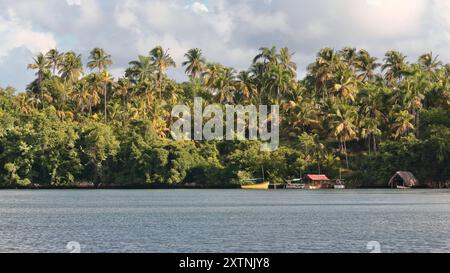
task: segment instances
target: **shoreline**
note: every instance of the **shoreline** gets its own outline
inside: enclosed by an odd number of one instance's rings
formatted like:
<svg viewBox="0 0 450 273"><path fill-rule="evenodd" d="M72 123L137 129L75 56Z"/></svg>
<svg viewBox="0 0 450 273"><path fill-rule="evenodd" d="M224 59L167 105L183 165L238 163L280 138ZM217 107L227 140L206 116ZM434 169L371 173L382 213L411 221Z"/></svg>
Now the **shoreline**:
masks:
<svg viewBox="0 0 450 273"><path fill-rule="evenodd" d="M219 190L242 189L238 186L222 186L212 187L190 186L185 186L181 185L175 186L163 186L160 185L156 186L99 186L95 187L65 186L55 186L27 187L0 187L0 191L3 190L172 190L181 189L204 190ZM348 187L350 188L340 189L325 188L314 190L332 190L336 191L349 190L376 190L387 189L400 190L395 188L385 187ZM450 189L450 187L431 187L424 186L420 187L414 187L408 190L422 189L439 190L439 189L446 190ZM271 190L284 190L289 191L302 190L306 189L286 189L280 188L278 189L268 189Z"/></svg>

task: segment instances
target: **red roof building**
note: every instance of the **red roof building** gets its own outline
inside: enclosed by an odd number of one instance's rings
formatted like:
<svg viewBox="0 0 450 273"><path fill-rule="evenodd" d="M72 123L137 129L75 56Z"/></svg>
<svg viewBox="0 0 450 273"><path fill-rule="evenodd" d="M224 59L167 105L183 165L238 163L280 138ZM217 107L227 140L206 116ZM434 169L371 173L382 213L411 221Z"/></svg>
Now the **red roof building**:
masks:
<svg viewBox="0 0 450 273"><path fill-rule="evenodd" d="M330 181L330 179L325 175L314 175L310 174L312 175L307 175L308 179L312 181Z"/></svg>
<svg viewBox="0 0 450 273"><path fill-rule="evenodd" d="M307 189L312 189L329 188L331 184L330 185L330 180L326 175L322 175L310 174L311 175L307 175L307 179L306 186Z"/></svg>

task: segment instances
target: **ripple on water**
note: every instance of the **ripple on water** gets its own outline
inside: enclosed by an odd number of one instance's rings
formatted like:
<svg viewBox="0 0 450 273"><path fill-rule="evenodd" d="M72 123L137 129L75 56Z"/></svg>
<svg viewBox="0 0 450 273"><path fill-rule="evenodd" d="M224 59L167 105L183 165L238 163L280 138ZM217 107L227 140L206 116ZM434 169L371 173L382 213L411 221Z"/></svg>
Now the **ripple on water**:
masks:
<svg viewBox="0 0 450 273"><path fill-rule="evenodd" d="M382 252L450 252L450 190L413 190L409 191L381 190L305 191L179 190L99 190L89 191L65 190L13 191L0 191L0 252L67 252L66 244L71 241L79 242L83 252L368 252L366 246L369 241L379 241Z"/></svg>

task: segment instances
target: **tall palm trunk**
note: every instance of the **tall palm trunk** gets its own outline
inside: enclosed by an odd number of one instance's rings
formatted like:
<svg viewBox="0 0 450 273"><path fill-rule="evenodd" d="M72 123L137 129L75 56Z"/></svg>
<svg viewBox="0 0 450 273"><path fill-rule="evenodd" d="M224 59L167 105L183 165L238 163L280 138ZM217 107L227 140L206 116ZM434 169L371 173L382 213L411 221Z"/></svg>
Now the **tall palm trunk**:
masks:
<svg viewBox="0 0 450 273"><path fill-rule="evenodd" d="M147 85L146 86L145 92L144 107L144 117L148 116L147 115L148 110L150 103L150 101L149 96L150 96L149 92L148 88L149 89Z"/></svg>
<svg viewBox="0 0 450 273"><path fill-rule="evenodd" d="M159 89L159 99L161 99L162 95L162 83L160 80L160 82L159 86L160 84Z"/></svg>
<svg viewBox="0 0 450 273"><path fill-rule="evenodd" d="M346 142L345 139L343 143L344 147L344 151L345 153L346 163L347 169L349 169L348 155L347 150Z"/></svg>
<svg viewBox="0 0 450 273"><path fill-rule="evenodd" d="M418 110L414 110L414 116L415 124L414 124L416 131L416 137L419 138L420 136L419 125L420 127L420 111Z"/></svg>
<svg viewBox="0 0 450 273"><path fill-rule="evenodd" d="M38 86L41 99L41 106L43 110L44 108L44 98L42 84L42 77L41 73L39 73L38 78Z"/></svg>
<svg viewBox="0 0 450 273"><path fill-rule="evenodd" d="M159 81L159 99L163 98L162 97L162 95L163 83L161 73L160 73L158 81Z"/></svg>
<svg viewBox="0 0 450 273"><path fill-rule="evenodd" d="M373 140L373 150L375 154L377 151L377 147L376 138L374 134L372 134Z"/></svg>
<svg viewBox="0 0 450 273"><path fill-rule="evenodd" d="M105 123L107 123L107 89L106 91L107 87L106 83L104 83L104 115Z"/></svg>

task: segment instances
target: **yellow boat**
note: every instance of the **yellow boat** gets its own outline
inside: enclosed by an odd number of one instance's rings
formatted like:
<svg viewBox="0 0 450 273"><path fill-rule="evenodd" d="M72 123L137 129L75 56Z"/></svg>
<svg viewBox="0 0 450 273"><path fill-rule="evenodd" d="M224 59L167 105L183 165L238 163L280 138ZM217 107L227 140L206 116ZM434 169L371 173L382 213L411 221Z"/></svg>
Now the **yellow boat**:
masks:
<svg viewBox="0 0 450 273"><path fill-rule="evenodd" d="M262 182L264 183L253 184L245 185L241 185L241 189L247 189L264 190L268 190L269 188L269 182Z"/></svg>

